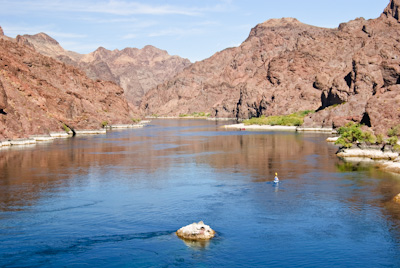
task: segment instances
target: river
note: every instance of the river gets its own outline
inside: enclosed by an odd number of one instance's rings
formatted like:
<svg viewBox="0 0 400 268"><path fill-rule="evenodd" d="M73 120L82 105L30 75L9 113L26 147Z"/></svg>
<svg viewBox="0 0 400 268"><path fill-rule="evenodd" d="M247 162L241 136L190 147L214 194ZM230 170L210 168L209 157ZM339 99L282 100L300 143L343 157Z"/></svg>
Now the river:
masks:
<svg viewBox="0 0 400 268"><path fill-rule="evenodd" d="M233 131L221 129L222 122L180 119L176 120L154 120L142 129L111 131L104 135L82 136L38 144L32 147L14 147L0 150L0 267L400 267L400 206L391 202L391 198L400 192L400 178L396 175L377 170L371 166L347 163L336 157L337 147L325 142L327 135L306 133ZM209 242L191 243L179 239L174 233L180 227L202 220L217 232L217 236ZM281 181L277 186L272 182L276 171Z"/></svg>

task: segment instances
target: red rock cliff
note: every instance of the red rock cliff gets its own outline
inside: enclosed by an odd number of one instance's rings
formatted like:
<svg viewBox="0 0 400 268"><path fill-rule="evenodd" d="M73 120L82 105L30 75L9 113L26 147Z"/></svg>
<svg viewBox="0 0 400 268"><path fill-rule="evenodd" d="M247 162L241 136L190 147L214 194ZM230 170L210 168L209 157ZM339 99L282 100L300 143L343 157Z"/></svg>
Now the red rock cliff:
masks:
<svg viewBox="0 0 400 268"><path fill-rule="evenodd" d="M0 140L22 138L34 134L46 134L52 131L63 131L63 123L75 129L99 129L104 121L111 124L130 123L133 115L123 96L123 89L111 82L94 81L87 77L82 71L40 54L28 47L5 39L0 39Z"/></svg>
<svg viewBox="0 0 400 268"><path fill-rule="evenodd" d="M168 79L172 78L176 74L191 64L190 60L175 56L171 56L165 51L152 46L146 46L142 49L132 48L126 48L122 50L117 49L113 51L100 47L94 52L84 55L69 51L64 50L57 41L43 33L33 35L28 35L18 36L17 39L20 43L31 46L44 55L52 57L65 63L73 65L80 68L92 79L99 79L107 81L112 81L119 85L124 89L126 99L131 103L138 106L142 97L147 91Z"/></svg>
<svg viewBox="0 0 400 268"><path fill-rule="evenodd" d="M372 127L377 132L385 132L387 128L399 123L400 110L391 108L399 101L397 95L400 82L400 51L399 46L400 26L398 19L399 0L392 0L379 18L372 20L357 19L340 25L337 29L326 29L303 24L293 18L272 19L258 25L252 29L247 39L238 48L230 48L217 53L210 58L194 64L172 79L150 91L143 99L141 108L148 114L171 115L196 112L211 112L214 117L227 117L246 118L263 115L287 114L301 110L319 110L305 120L305 125L310 126L340 126L349 121L361 122Z"/></svg>

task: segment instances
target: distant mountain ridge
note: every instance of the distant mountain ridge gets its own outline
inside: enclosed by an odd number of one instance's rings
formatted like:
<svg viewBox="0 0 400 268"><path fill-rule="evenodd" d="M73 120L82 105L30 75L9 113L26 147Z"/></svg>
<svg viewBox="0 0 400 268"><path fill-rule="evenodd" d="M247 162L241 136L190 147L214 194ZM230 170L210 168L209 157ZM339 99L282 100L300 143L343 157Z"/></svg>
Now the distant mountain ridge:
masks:
<svg viewBox="0 0 400 268"><path fill-rule="evenodd" d="M400 104L400 50L398 46L400 33L399 12L400 0L391 0L379 18L371 20L360 18L339 25L337 29L322 28L304 24L293 18L272 19L258 25L252 29L247 39L238 47L226 49L205 60L193 64L174 77L148 92L143 98L141 109L148 115L170 115L189 114L195 112L210 112L213 117L230 117L243 119L265 115L288 114L302 110L318 110L304 120L306 126L339 127L350 121L360 122L372 127L377 133L383 133L395 124L400 124L400 109L392 109Z"/></svg>
<svg viewBox="0 0 400 268"><path fill-rule="evenodd" d="M81 54L63 49L57 41L44 33L40 33L35 35L27 35L17 36L18 42L33 48L41 54L52 57L63 62L77 67L85 71L88 76L93 79L99 79L107 81L112 81L121 86L125 92L125 96L130 103L138 106L142 97L147 91L161 83L171 78L185 68L191 65L190 60L175 56L171 56L165 51L149 45L141 49L133 48L126 48L122 50L108 50L102 47L88 54Z"/></svg>

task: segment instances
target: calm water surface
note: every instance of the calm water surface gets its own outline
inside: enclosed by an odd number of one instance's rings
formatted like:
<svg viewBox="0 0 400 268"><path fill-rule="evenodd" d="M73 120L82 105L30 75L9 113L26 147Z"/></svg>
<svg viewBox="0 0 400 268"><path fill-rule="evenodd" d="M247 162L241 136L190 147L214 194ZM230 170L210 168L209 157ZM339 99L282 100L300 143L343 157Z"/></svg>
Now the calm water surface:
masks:
<svg viewBox="0 0 400 268"><path fill-rule="evenodd" d="M335 156L336 146L325 143L325 135L269 132L228 131L220 128L221 123L203 120L153 120L149 126L141 129L108 132L106 135L82 136L21 149L12 148L0 150L0 267L400 267L400 208L389 200L400 191L400 179L395 175L379 171L371 167L345 163ZM189 243L178 239L173 232L185 225L202 220L218 232L218 236L208 243ZM277 187L271 182L276 171L282 181Z"/></svg>

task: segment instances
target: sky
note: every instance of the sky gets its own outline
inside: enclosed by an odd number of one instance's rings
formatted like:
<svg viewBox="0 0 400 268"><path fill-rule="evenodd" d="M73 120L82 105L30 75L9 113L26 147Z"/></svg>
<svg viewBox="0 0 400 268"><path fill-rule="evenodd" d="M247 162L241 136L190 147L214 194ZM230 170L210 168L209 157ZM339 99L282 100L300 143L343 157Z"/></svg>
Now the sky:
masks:
<svg viewBox="0 0 400 268"><path fill-rule="evenodd" d="M202 60L226 48L240 45L247 37L251 29L258 24L272 18L293 17L304 23L321 27L335 28L341 23L360 17L367 19L378 18L390 0L223 0L108 0L0 0L0 25L7 36L14 37L25 34L35 34L43 32L57 40L64 49L84 54L92 52L101 46L109 50L120 49L131 47L142 48L148 44L167 51L171 55L176 55L187 58L193 62Z"/></svg>

